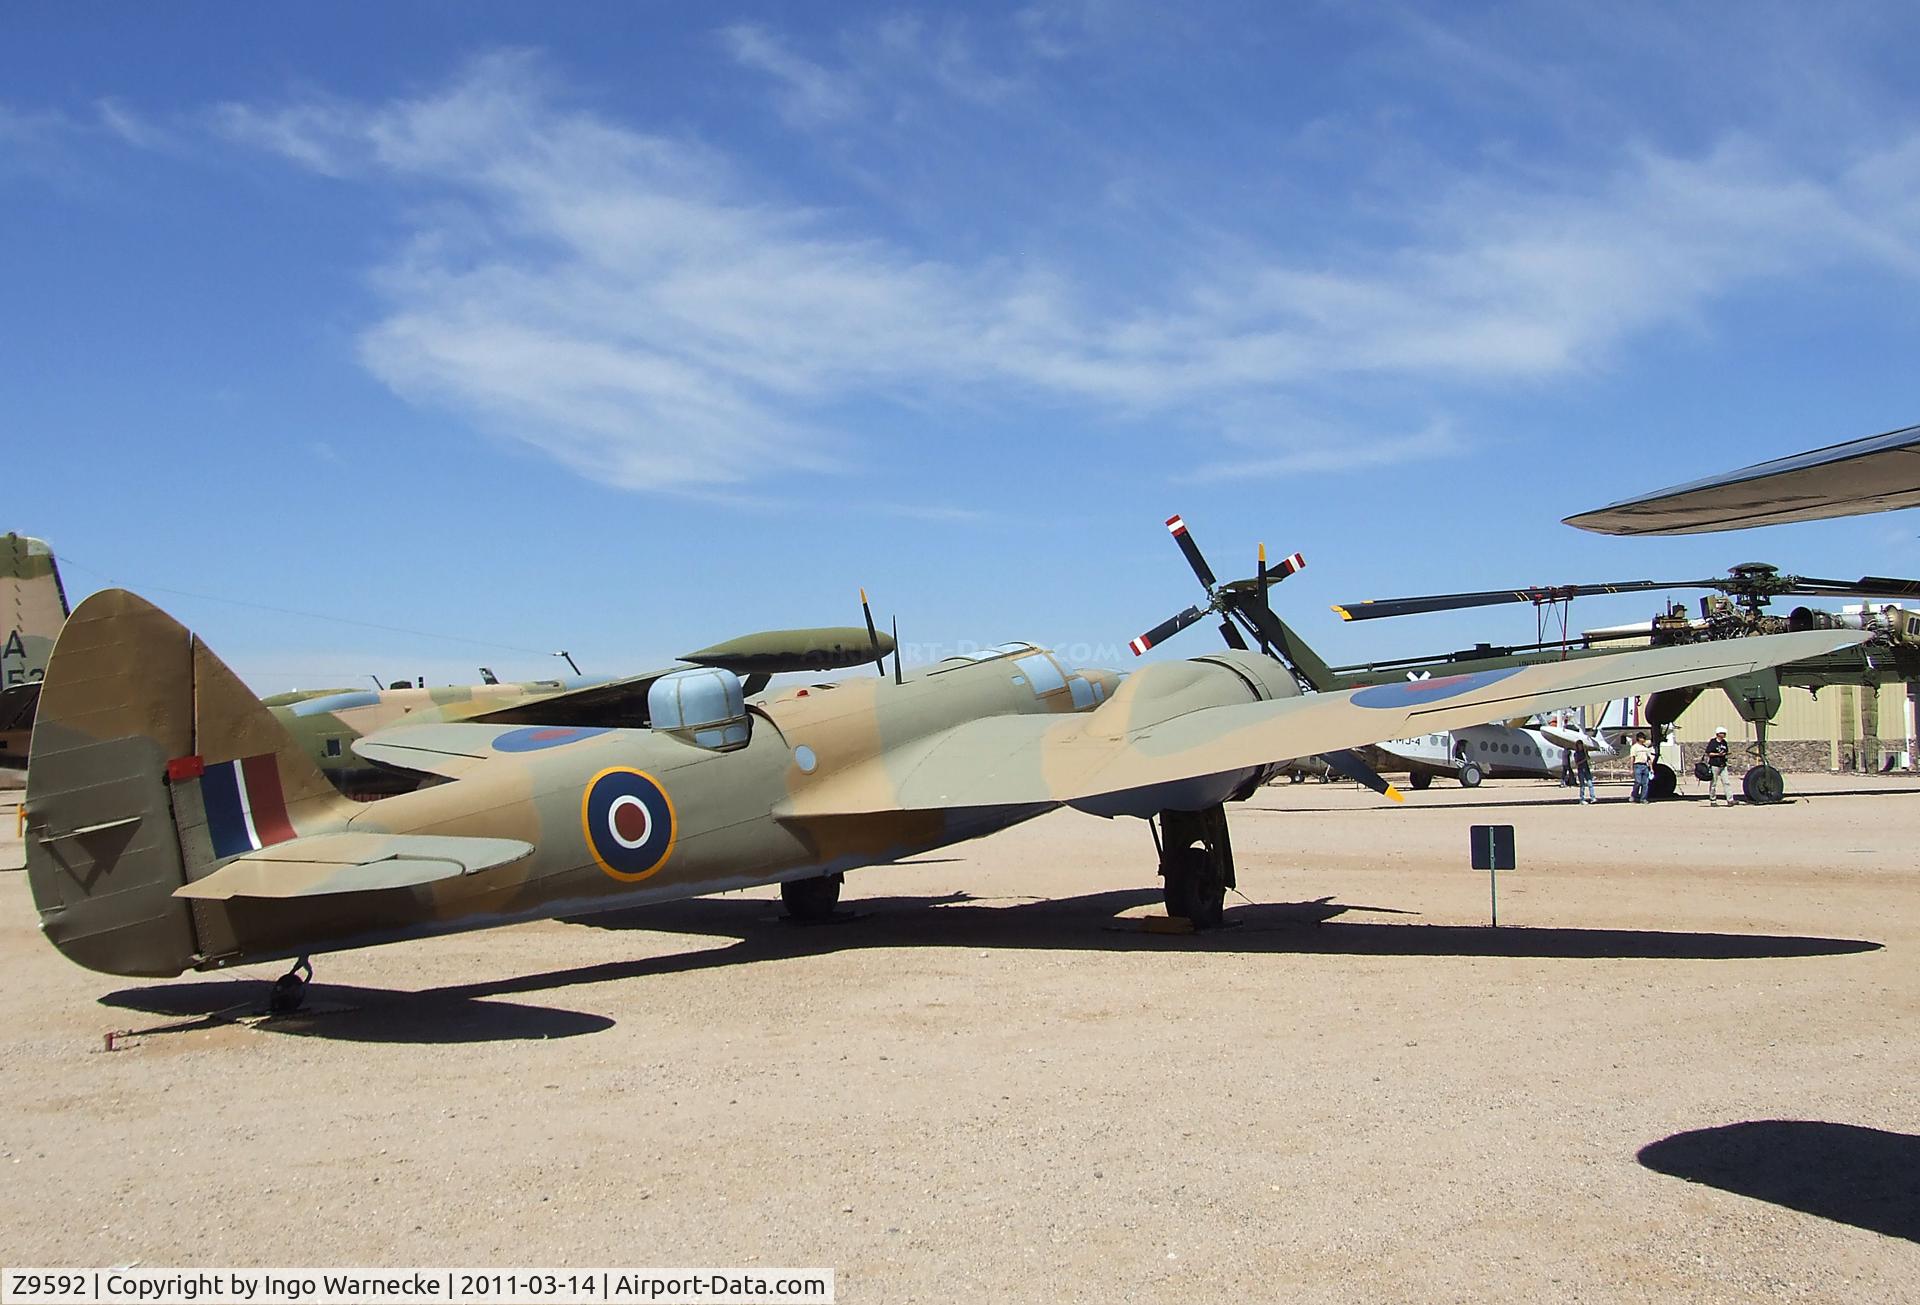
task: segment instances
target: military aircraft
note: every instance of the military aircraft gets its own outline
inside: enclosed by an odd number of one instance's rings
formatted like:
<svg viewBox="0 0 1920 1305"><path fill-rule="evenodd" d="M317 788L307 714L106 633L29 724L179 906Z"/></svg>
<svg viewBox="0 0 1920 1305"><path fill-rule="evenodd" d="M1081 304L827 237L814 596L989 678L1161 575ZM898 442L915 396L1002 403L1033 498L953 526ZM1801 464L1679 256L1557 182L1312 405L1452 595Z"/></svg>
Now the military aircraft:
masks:
<svg viewBox="0 0 1920 1305"><path fill-rule="evenodd" d="M1920 598L1920 580L1870 576L1851 581L1790 575L1771 564L1755 562L1732 567L1727 576L1675 581L1632 580L1591 584L1534 586L1336 604L1333 611L1350 621L1510 603L1530 603L1539 609L1593 595L1694 588L1719 591L1702 600L1700 619L1694 621L1683 606L1666 607L1648 623L1589 632L1579 641L1589 647L1605 638L1646 638L1656 647L1815 629L1853 629L1864 637L1854 646L1776 670L1764 670L1728 680L1720 685L1742 718L1756 726L1757 763L1743 775L1743 793L1758 805L1779 802L1785 795L1784 777L1767 760L1767 728L1780 709L1782 684L1816 689L1838 683L1877 685L1886 680L1920 680L1920 614L1895 603L1838 613L1800 606L1781 618L1766 611L1772 599L1784 596ZM1647 694L1643 717L1660 744L1665 733L1706 686L1696 685ZM1656 766L1651 795L1661 799L1674 793L1677 777L1665 761Z"/></svg>
<svg viewBox="0 0 1920 1305"><path fill-rule="evenodd" d="M0 620L6 621L6 639L0 650L0 765L18 767L26 762L38 691L53 644L69 611L55 556L46 541L11 533L0 536Z"/></svg>
<svg viewBox="0 0 1920 1305"><path fill-rule="evenodd" d="M1721 679L1857 642L1859 633L1813 632L1669 648L1307 695L1279 658L1237 649L1118 672L1069 669L1043 648L1014 643L914 671L790 689L747 704L739 678L723 668L690 668L658 677L648 688L649 727L453 723L407 726L356 739L359 755L449 781L364 804L343 799L273 716L198 637L134 593L108 589L87 598L69 619L48 665L24 803L29 881L46 937L75 963L112 975L157 976L297 957L276 991L299 994L313 953L778 883L790 913L808 920L832 915L844 873L992 833L1061 806L1151 822L1169 913L1217 926L1235 873L1224 803L1249 796L1288 759L1602 698Z"/></svg>
<svg viewBox="0 0 1920 1305"><path fill-rule="evenodd" d="M1407 769L1411 787L1424 791L1437 775L1450 775L1466 788L1476 787L1486 778L1561 778L1566 768L1568 752L1579 741L1585 741L1593 758L1612 756L1615 747L1601 733L1590 733L1558 718L1533 724L1494 723L1387 740L1360 751L1380 753L1380 760L1368 757L1381 770Z"/></svg>
<svg viewBox="0 0 1920 1305"><path fill-rule="evenodd" d="M1654 492L1564 519L1566 524L1595 532L1619 535L1703 533L1920 507L1920 425L1821 448Z"/></svg>

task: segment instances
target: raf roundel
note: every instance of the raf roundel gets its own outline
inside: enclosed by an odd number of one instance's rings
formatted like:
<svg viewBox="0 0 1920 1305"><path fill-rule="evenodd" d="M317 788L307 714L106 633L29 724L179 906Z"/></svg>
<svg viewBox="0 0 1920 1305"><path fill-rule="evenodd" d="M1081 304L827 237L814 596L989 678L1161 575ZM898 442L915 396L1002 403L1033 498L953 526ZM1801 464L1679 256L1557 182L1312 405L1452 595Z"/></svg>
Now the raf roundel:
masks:
<svg viewBox="0 0 1920 1305"><path fill-rule="evenodd" d="M583 830L589 850L603 871L618 881L637 882L657 872L669 858L675 841L675 816L672 803L659 783L651 776L632 768L616 767L599 772L587 786L582 803Z"/></svg>

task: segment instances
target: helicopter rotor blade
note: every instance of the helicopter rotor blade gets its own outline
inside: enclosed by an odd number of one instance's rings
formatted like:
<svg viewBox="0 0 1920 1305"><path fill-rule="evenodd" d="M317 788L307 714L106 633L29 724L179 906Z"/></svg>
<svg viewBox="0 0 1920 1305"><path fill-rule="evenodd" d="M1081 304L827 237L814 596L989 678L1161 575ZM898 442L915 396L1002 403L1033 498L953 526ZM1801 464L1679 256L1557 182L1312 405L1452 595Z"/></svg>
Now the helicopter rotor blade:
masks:
<svg viewBox="0 0 1920 1305"><path fill-rule="evenodd" d="M1393 785L1376 772L1357 752L1347 749L1342 749L1319 754L1321 758L1333 771L1397 802L1404 802L1404 795Z"/></svg>
<svg viewBox="0 0 1920 1305"><path fill-rule="evenodd" d="M1182 518L1176 514L1166 521L1167 528L1197 577L1210 594L1217 583L1215 575L1198 548Z"/></svg>
<svg viewBox="0 0 1920 1305"><path fill-rule="evenodd" d="M1855 596L1869 598L1901 598L1920 597L1920 581L1888 577L1863 577L1856 581L1835 580L1800 576L1783 578L1792 582L1782 593L1809 596Z"/></svg>
<svg viewBox="0 0 1920 1305"><path fill-rule="evenodd" d="M1202 619L1207 612L1198 606L1188 608L1131 641L1129 647L1136 657L1142 655L1148 650Z"/></svg>
<svg viewBox="0 0 1920 1305"><path fill-rule="evenodd" d="M1641 580L1598 584L1537 587L1372 600L1336 605L1331 609L1345 621L1355 621L1510 603L1528 603L1542 605L1578 597L1669 589L1724 589L1725 579L1666 581Z"/></svg>

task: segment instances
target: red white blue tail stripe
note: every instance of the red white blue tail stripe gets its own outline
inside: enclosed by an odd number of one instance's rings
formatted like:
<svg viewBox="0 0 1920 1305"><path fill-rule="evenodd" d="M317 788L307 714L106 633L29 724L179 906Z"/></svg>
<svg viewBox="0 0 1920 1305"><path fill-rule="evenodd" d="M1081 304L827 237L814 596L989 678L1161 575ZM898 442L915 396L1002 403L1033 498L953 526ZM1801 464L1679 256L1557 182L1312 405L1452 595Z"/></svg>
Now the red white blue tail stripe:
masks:
<svg viewBox="0 0 1920 1305"><path fill-rule="evenodd" d="M200 757L179 758L168 765L169 778L178 781L198 775L214 856L224 858L293 839L296 835L290 823L275 757L270 753L219 763L204 763Z"/></svg>

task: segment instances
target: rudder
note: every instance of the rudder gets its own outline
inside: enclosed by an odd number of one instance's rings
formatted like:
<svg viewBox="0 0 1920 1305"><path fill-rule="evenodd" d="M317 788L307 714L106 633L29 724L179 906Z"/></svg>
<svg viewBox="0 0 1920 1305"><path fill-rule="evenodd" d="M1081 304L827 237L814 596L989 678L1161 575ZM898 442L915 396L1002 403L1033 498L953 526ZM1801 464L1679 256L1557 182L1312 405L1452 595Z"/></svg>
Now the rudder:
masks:
<svg viewBox="0 0 1920 1305"><path fill-rule="evenodd" d="M65 955L87 968L120 975L166 976L240 956L244 948L222 906L174 898L174 890L209 873L235 852L345 822L348 807L258 700L202 642L161 610L123 589L90 596L69 618L49 660L41 692L25 798L28 876L45 934Z"/></svg>

